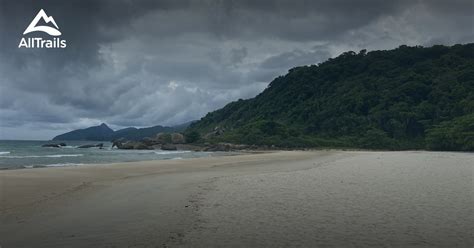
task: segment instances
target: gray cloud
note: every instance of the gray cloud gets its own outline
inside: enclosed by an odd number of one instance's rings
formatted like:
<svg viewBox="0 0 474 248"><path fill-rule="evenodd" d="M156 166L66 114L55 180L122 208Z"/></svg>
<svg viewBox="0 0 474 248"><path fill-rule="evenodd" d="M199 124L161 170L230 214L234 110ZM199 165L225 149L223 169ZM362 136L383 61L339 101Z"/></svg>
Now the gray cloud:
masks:
<svg viewBox="0 0 474 248"><path fill-rule="evenodd" d="M256 95L276 76L284 74L293 66L318 63L348 50L375 49L391 49L402 44L421 45L466 43L474 41L473 26L473 2L468 0L458 1L391 1L365 0L360 1L324 0L310 1L268 0L252 1L248 0L232 1L213 0L157 1L101 0L97 1L27 0L0 0L0 138L49 138L53 135L68 130L106 122L117 128L128 126L172 125L199 118L231 101ZM18 43L25 28L41 8L54 17L68 43L67 49L17 49Z"/></svg>

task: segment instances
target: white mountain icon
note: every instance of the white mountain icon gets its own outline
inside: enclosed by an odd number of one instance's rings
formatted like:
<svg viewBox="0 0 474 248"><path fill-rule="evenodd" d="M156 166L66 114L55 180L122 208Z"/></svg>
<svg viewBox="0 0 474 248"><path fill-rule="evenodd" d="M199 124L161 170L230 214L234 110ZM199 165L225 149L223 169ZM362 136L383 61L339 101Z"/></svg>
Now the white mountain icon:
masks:
<svg viewBox="0 0 474 248"><path fill-rule="evenodd" d="M60 36L61 34L62 33L58 30L59 28L55 21L53 17L51 16L48 17L44 10L42 9L41 9L33 20L26 29L23 34L24 35L31 32L40 31L44 32L52 36ZM52 27L48 26L36 26L38 22L41 18L47 23L52 23L56 28L56 29Z"/></svg>

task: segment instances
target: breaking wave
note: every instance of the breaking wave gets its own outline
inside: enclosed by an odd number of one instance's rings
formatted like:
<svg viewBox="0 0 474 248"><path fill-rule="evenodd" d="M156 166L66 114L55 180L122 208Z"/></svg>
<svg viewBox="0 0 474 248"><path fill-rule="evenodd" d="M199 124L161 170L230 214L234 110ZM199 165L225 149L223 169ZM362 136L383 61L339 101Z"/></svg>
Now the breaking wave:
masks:
<svg viewBox="0 0 474 248"><path fill-rule="evenodd" d="M0 156L3 158L53 158L70 157L76 157L83 156L83 154L56 154L52 155L35 155L17 156Z"/></svg>
<svg viewBox="0 0 474 248"><path fill-rule="evenodd" d="M183 153L188 153L192 151L154 151L155 154L160 155L178 154Z"/></svg>

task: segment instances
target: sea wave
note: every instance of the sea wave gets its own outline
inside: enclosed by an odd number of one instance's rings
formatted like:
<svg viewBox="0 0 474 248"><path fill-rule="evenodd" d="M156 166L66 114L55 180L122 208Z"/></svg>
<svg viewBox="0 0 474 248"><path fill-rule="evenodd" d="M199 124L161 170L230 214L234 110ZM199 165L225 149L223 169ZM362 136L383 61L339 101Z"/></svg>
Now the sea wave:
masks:
<svg viewBox="0 0 474 248"><path fill-rule="evenodd" d="M61 167L70 166L74 166L85 165L82 163L57 163L55 164L48 164L43 166L48 167Z"/></svg>
<svg viewBox="0 0 474 248"><path fill-rule="evenodd" d="M1 158L53 158L70 157L76 157L83 156L83 154L55 154L51 155L34 155L16 156L1 156Z"/></svg>
<svg viewBox="0 0 474 248"><path fill-rule="evenodd" d="M175 154L188 153L192 151L154 151L155 154L160 155L164 155Z"/></svg>
<svg viewBox="0 0 474 248"><path fill-rule="evenodd" d="M0 155L9 154L11 153L8 151L0 151Z"/></svg>
<svg viewBox="0 0 474 248"><path fill-rule="evenodd" d="M55 163L55 164L37 165L27 165L22 167L30 169L33 168L37 168L54 167L61 167L76 166L85 165L82 163Z"/></svg>
<svg viewBox="0 0 474 248"><path fill-rule="evenodd" d="M64 146L60 148L68 148L73 149L71 148L76 148L79 146Z"/></svg>

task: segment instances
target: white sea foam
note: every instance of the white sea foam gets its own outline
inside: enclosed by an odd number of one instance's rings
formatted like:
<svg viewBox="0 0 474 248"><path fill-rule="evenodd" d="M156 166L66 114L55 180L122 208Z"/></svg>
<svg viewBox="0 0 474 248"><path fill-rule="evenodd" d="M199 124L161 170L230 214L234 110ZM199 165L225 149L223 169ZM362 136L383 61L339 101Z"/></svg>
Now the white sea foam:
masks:
<svg viewBox="0 0 474 248"><path fill-rule="evenodd" d="M55 154L51 155L35 155L17 156L0 156L3 158L53 158L70 157L76 157L83 156L83 154Z"/></svg>
<svg viewBox="0 0 474 248"><path fill-rule="evenodd" d="M64 146L61 148L66 148L73 149L71 148L76 148L79 146Z"/></svg>
<svg viewBox="0 0 474 248"><path fill-rule="evenodd" d="M70 166L74 166L85 165L82 163L58 163L54 164L50 164L44 165L42 166L49 167L61 167Z"/></svg>
<svg viewBox="0 0 474 248"><path fill-rule="evenodd" d="M8 151L0 151L0 155L9 154L11 153Z"/></svg>
<svg viewBox="0 0 474 248"><path fill-rule="evenodd" d="M83 156L83 154L59 154L55 155L45 155L45 157L55 158L66 157L76 157Z"/></svg>
<svg viewBox="0 0 474 248"><path fill-rule="evenodd" d="M85 165L82 163L55 163L55 164L37 165L26 165L22 167L30 169L34 168L47 167L63 167L72 166L76 166Z"/></svg>
<svg viewBox="0 0 474 248"><path fill-rule="evenodd" d="M154 151L155 154L160 155L164 155L175 154L188 153L192 151Z"/></svg>

